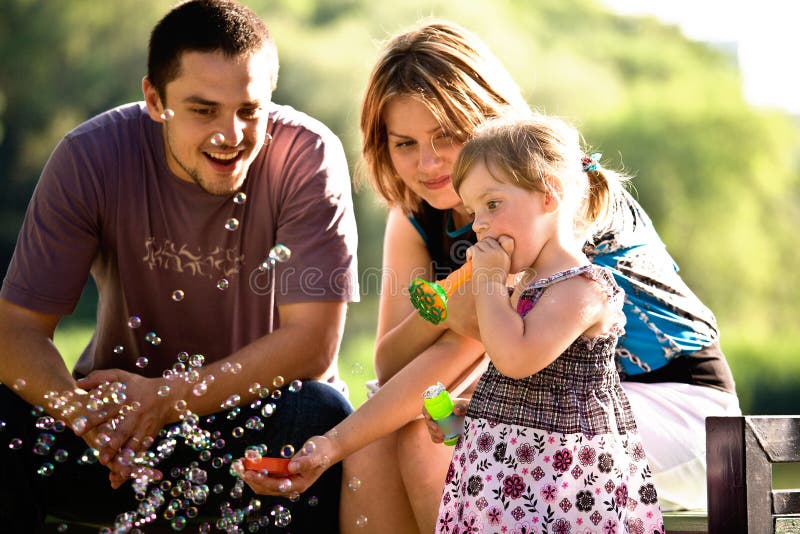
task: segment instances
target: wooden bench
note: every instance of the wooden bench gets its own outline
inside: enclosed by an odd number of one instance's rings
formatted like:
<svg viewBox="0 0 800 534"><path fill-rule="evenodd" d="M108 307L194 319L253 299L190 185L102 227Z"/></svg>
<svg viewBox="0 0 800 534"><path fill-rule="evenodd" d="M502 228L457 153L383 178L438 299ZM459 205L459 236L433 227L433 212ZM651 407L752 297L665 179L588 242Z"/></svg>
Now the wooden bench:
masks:
<svg viewBox="0 0 800 534"><path fill-rule="evenodd" d="M782 462L800 462L800 416L743 416L739 417L709 417L706 421L708 508L708 533L713 534L770 534L775 533L800 534L800 489L786 490L774 490L772 486L772 464Z"/></svg>

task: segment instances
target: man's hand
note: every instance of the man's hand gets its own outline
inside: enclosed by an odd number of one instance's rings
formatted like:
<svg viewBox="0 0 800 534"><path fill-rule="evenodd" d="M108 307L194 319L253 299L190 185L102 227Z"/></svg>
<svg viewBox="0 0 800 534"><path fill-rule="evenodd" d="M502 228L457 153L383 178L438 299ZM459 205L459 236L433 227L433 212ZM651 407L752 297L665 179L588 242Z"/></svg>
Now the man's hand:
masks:
<svg viewBox="0 0 800 534"><path fill-rule="evenodd" d="M168 384L163 378L146 378L139 375L116 369L93 372L77 382L79 387L90 390L103 387L105 383L125 383L125 399L119 410L100 424L92 427L86 432L84 439L99 451L99 462L110 469L109 479L113 489L119 488L129 477L134 468L134 459L147 451L154 438L165 424L177 418L175 395L162 388Z"/></svg>

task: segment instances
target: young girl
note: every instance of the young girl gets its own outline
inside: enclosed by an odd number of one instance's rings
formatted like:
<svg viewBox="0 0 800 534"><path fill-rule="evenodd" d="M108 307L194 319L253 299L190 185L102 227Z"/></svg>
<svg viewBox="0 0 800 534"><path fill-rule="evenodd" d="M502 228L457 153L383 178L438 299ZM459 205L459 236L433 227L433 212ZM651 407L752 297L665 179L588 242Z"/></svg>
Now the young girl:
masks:
<svg viewBox="0 0 800 534"><path fill-rule="evenodd" d="M622 309L624 294L606 268L592 265L581 249L593 227L606 214L608 199L619 186L620 176L601 169L597 161L582 155L577 131L558 119L539 116L521 121L496 121L485 124L462 149L453 169L453 184L473 217L478 241L470 250L480 335L491 361L468 406L464 434L455 447L439 509L436 532L526 532L581 533L663 532L662 518L651 474L629 405L614 364L615 347L625 321ZM523 273L510 299L506 284L509 273Z"/></svg>

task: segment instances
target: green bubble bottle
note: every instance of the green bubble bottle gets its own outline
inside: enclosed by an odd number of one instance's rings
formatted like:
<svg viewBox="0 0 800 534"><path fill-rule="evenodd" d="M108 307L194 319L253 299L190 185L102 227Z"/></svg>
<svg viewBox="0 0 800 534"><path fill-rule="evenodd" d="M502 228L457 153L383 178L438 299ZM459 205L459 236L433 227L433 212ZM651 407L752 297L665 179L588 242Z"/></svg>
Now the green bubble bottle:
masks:
<svg viewBox="0 0 800 534"><path fill-rule="evenodd" d="M455 445L463 430L464 416L457 416L453 413L454 405L448 392L442 383L438 382L436 384L427 388L423 394L423 401L426 409L433 419L442 430L444 434L444 444L450 446Z"/></svg>

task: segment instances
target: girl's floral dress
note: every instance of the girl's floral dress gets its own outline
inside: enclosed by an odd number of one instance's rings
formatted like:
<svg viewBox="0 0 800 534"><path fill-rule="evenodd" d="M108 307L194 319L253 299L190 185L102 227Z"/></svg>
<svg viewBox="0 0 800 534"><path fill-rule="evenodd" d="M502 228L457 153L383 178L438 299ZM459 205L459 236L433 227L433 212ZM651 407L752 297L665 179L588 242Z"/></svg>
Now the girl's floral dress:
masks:
<svg viewBox="0 0 800 534"><path fill-rule="evenodd" d="M468 408L464 432L455 447L440 506L435 532L452 534L471 533L641 534L663 533L663 524L655 487L630 407L621 386L614 362L614 352L618 336L623 332L622 292L606 269L591 264L533 282L521 294L516 311L524 317L550 285L575 276L585 276L601 285L618 312L619 322L609 333L590 339L582 336L545 369L524 379L504 377L492 364L480 380Z"/></svg>

